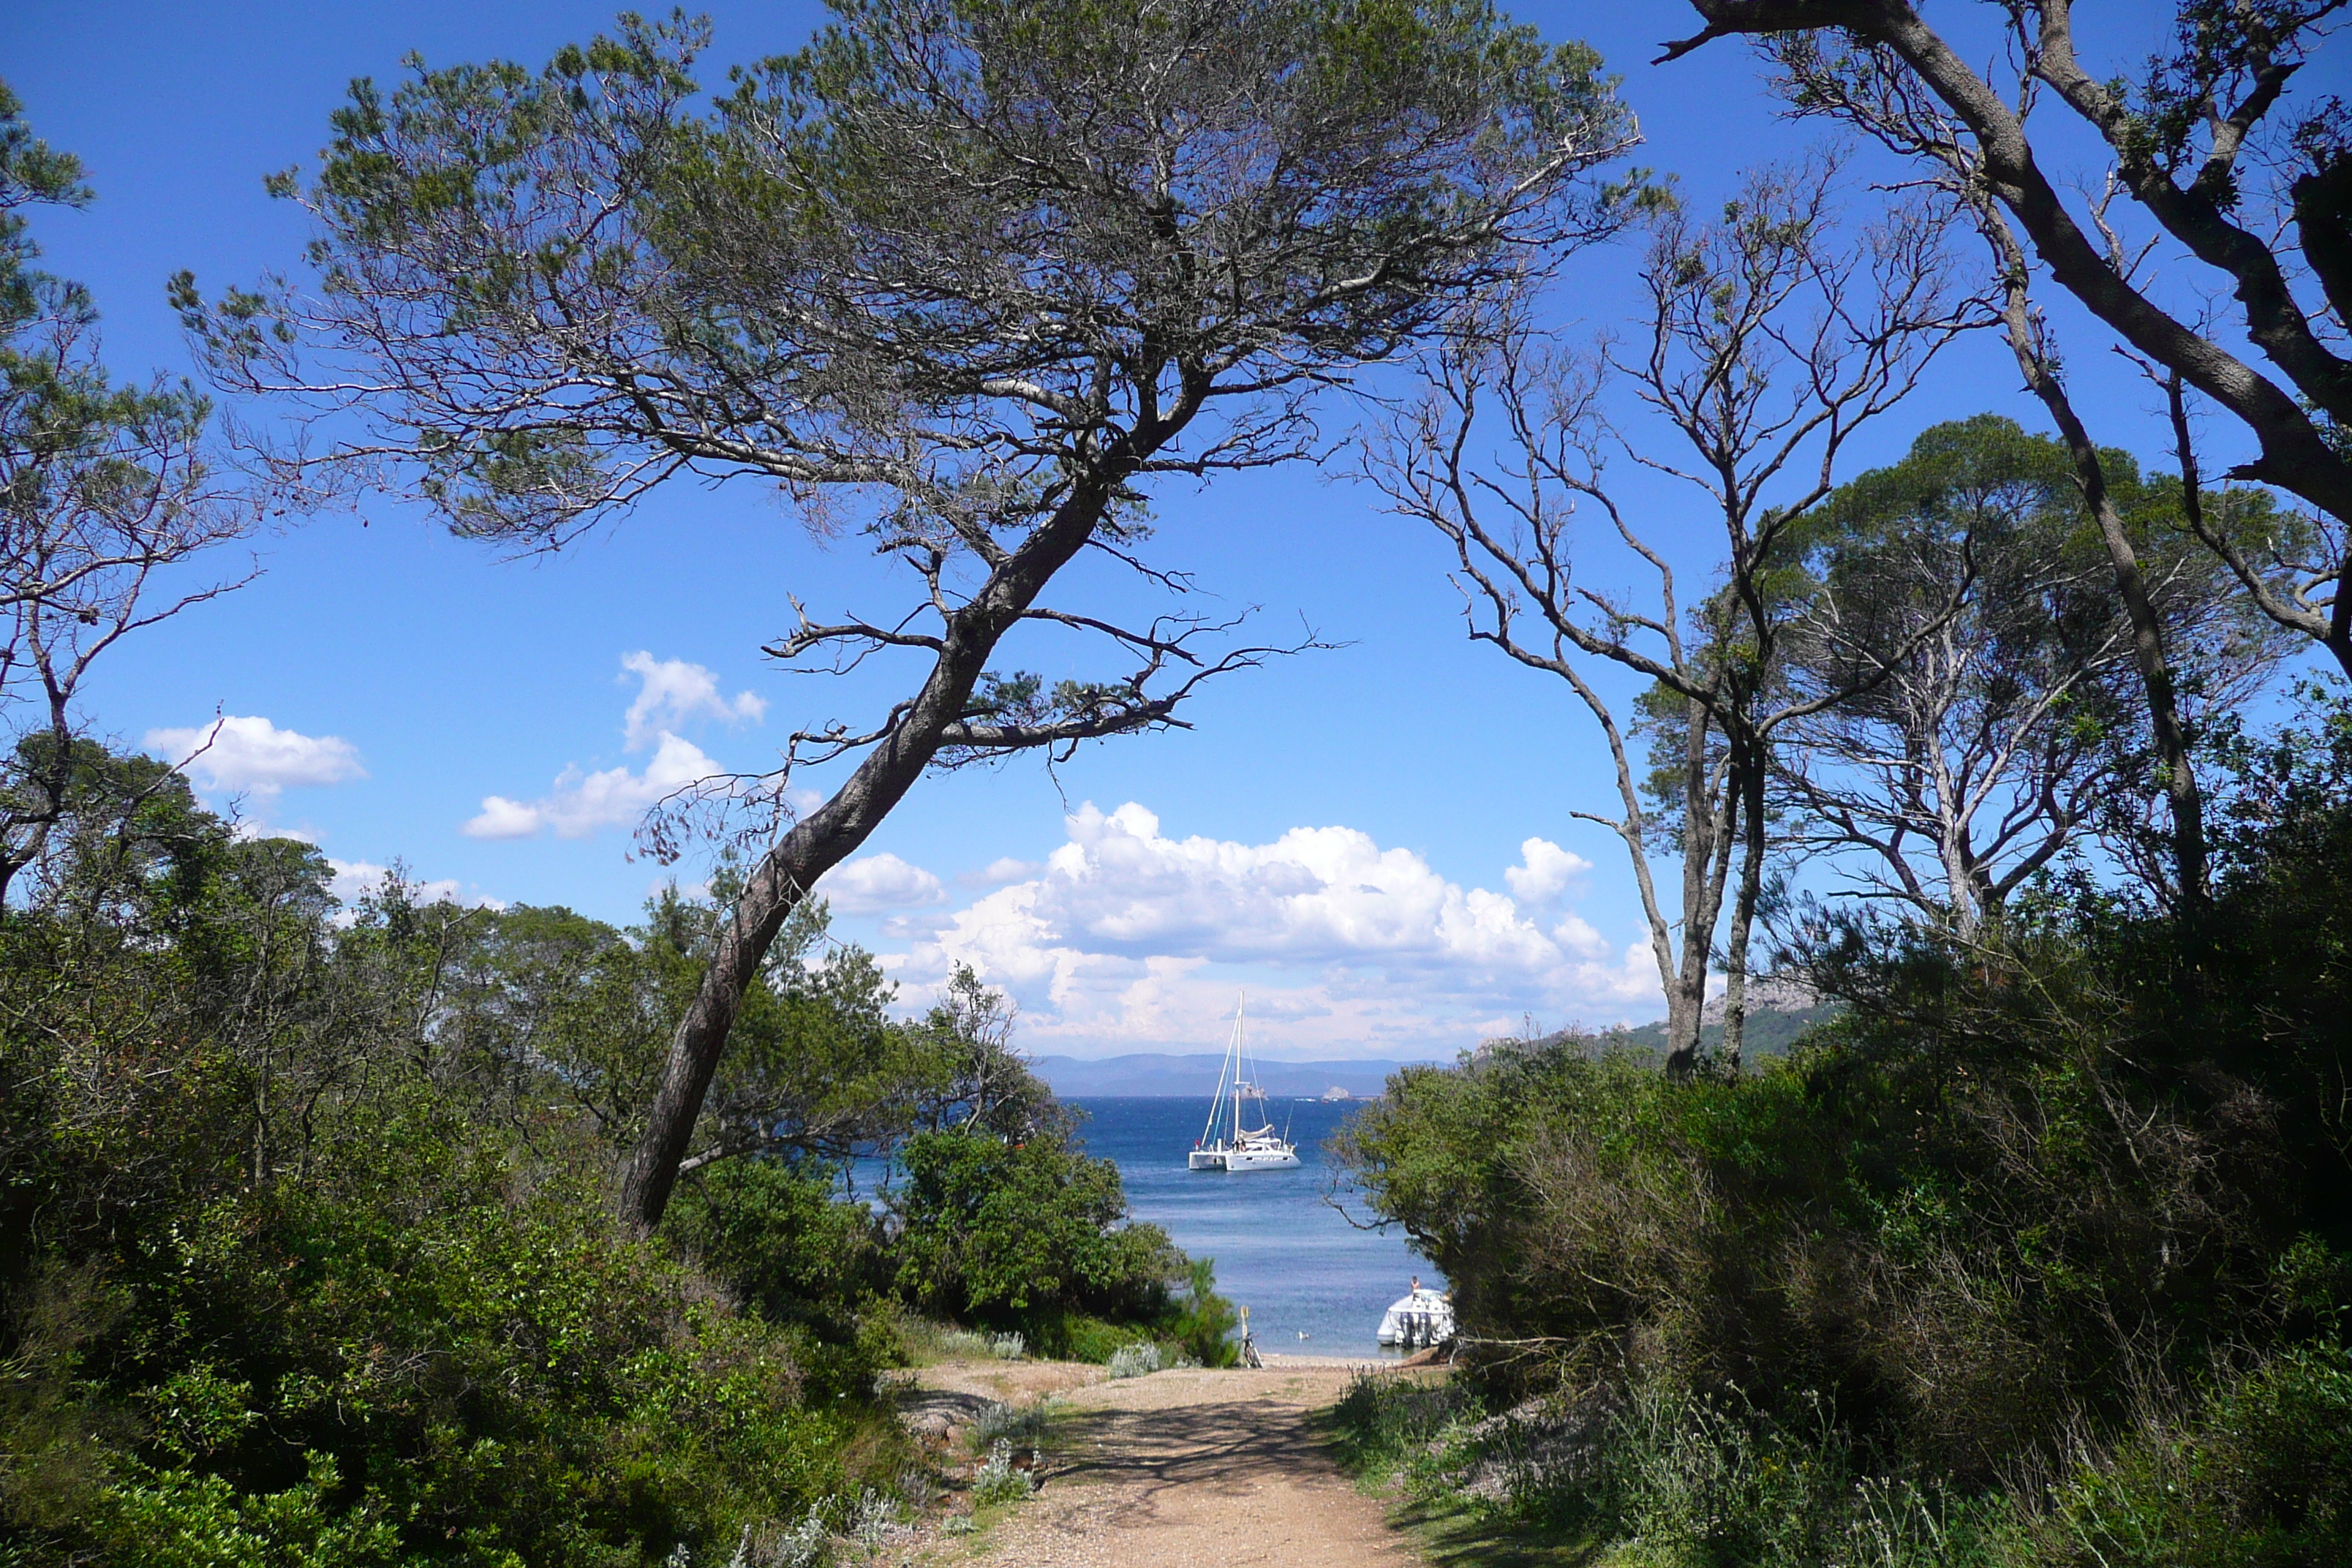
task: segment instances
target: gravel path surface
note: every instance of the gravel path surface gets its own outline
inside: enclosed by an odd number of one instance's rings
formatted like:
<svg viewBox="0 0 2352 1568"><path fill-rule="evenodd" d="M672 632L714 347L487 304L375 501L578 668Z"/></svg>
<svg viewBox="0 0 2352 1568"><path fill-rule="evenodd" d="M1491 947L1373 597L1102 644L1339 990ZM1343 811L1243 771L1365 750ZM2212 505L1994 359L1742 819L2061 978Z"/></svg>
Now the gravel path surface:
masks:
<svg viewBox="0 0 2352 1568"><path fill-rule="evenodd" d="M988 1533L969 1561L1013 1568L1196 1568L1204 1563L1314 1568L1415 1563L1418 1556L1384 1523L1382 1503L1358 1491L1315 1441L1307 1417L1342 1394L1352 1371L1345 1363L1276 1365L1262 1371L1171 1371L1128 1380L1072 1382L1095 1369L1029 1373L1036 1382L1056 1384L1063 1417L1040 1494ZM930 1386L966 1381L952 1373Z"/></svg>

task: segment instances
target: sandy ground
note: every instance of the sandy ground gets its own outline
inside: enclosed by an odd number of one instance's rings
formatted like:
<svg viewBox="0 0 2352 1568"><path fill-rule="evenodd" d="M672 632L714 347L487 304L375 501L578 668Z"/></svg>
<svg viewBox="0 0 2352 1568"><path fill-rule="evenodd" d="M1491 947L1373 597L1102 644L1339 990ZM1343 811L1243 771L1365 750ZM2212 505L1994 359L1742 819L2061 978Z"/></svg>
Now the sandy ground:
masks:
<svg viewBox="0 0 2352 1568"><path fill-rule="evenodd" d="M1012 1568L1193 1568L1203 1563L1307 1568L1416 1563L1420 1559L1383 1521L1383 1503L1357 1490L1316 1443L1307 1417L1342 1394L1355 1364L1338 1358L1291 1358L1259 1371L1169 1371L1136 1379L1108 1381L1099 1368L1043 1363L950 1365L926 1370L921 1384L943 1396L1034 1397L1052 1393L1063 1412L1041 1490L970 1548L967 1562Z"/></svg>

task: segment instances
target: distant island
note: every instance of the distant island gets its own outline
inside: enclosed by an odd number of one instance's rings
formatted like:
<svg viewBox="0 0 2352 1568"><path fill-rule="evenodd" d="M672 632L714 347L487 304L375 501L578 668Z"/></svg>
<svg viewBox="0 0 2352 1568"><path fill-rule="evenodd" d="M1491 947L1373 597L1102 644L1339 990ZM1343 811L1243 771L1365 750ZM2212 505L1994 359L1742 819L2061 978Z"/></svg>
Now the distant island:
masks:
<svg viewBox="0 0 2352 1568"><path fill-rule="evenodd" d="M1215 1090L1222 1058L1216 1054L1140 1053L1095 1059L1047 1055L1032 1059L1031 1067L1060 1098L1118 1097L1171 1097L1207 1100ZM1260 1085L1269 1096L1279 1098L1355 1099L1380 1096L1390 1075L1409 1063L1391 1059L1278 1061L1261 1058L1256 1064ZM1423 1059L1434 1063L1442 1059L1433 1056Z"/></svg>

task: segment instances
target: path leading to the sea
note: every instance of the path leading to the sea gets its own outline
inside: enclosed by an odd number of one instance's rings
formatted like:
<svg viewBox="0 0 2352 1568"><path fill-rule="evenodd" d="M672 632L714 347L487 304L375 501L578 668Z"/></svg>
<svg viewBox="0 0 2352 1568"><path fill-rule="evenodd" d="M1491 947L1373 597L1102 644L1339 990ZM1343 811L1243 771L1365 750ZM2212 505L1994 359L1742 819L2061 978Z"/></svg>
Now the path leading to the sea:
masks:
<svg viewBox="0 0 2352 1568"><path fill-rule="evenodd" d="M1288 1568L1349 1568L1419 1563L1409 1544L1385 1523L1382 1502L1358 1490L1317 1442L1308 1417L1340 1397L1352 1373L1345 1364L1297 1363L1248 1371L1174 1371L1055 1390L1064 1411L1040 1493L992 1530L969 1561L1007 1568L1194 1568L1204 1563ZM961 1380L951 1375L932 1384L953 1388Z"/></svg>

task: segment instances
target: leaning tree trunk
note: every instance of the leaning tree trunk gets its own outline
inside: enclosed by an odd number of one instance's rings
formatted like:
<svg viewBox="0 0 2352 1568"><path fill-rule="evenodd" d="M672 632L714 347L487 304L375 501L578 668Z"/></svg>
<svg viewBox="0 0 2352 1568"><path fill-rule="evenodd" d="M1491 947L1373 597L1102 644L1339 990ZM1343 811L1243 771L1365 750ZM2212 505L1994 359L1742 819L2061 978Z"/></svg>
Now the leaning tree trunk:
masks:
<svg viewBox="0 0 2352 1568"><path fill-rule="evenodd" d="M2135 660L2145 693L2172 828L2171 846L2175 881L2182 906L2194 909L2205 903L2208 882L2208 855L2200 791L2195 774L2159 620L2133 546L2105 486L2099 455L2062 387L2038 355L2019 355L2031 384L2051 413L2074 459L2079 487L2097 525L2132 631Z"/></svg>
<svg viewBox="0 0 2352 1568"><path fill-rule="evenodd" d="M644 1133L622 1170L618 1205L624 1219L646 1231L659 1225L743 995L788 917L821 877L857 849L931 763L949 728L964 719L972 690L995 647L1052 577L1089 539L1120 476L1098 473L1076 489L1052 518L993 572L982 590L950 617L932 671L902 717L830 800L796 824L759 862L730 912L695 998L676 1028Z"/></svg>
<svg viewBox="0 0 2352 1568"><path fill-rule="evenodd" d="M2051 416L2074 462L2077 484L2099 530L2132 632L2135 660L2143 685L2172 826L2171 851L2179 899L2184 907L2196 910L2205 904L2208 887L2208 855L2200 792L2195 775L2165 647L2162 627L2133 547L2105 485L2098 451L2054 370L2038 333L2026 292L2027 273L2021 249L1999 217L1988 215L1987 234L2007 262L2003 322L2012 352L2028 385Z"/></svg>

